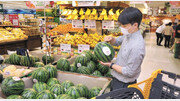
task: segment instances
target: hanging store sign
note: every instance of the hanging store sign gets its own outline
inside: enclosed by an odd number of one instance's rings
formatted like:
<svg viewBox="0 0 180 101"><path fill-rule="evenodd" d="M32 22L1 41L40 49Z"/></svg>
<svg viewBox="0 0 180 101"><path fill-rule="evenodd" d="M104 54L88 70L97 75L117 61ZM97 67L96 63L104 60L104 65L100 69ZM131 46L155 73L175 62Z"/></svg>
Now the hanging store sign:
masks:
<svg viewBox="0 0 180 101"><path fill-rule="evenodd" d="M103 19L102 24L102 29L114 29L114 21L104 21Z"/></svg>
<svg viewBox="0 0 180 101"><path fill-rule="evenodd" d="M4 14L36 14L36 10L34 9L4 9Z"/></svg>
<svg viewBox="0 0 180 101"><path fill-rule="evenodd" d="M94 20L85 20L85 25L84 23L85 28L93 29L96 28L96 21Z"/></svg>
<svg viewBox="0 0 180 101"><path fill-rule="evenodd" d="M60 50L63 52L69 52L70 54L71 50L71 44L60 44Z"/></svg>
<svg viewBox="0 0 180 101"><path fill-rule="evenodd" d="M13 25L17 25L18 27L19 23L19 19L17 14L10 14L9 17L9 19Z"/></svg>
<svg viewBox="0 0 180 101"><path fill-rule="evenodd" d="M72 1L72 5L73 7L84 6L100 6L100 1Z"/></svg>
<svg viewBox="0 0 180 101"><path fill-rule="evenodd" d="M72 28L83 28L83 24L82 20L72 20Z"/></svg>
<svg viewBox="0 0 180 101"><path fill-rule="evenodd" d="M85 50L90 50L90 45L85 45L79 44L78 47L78 53L80 53L84 51Z"/></svg>

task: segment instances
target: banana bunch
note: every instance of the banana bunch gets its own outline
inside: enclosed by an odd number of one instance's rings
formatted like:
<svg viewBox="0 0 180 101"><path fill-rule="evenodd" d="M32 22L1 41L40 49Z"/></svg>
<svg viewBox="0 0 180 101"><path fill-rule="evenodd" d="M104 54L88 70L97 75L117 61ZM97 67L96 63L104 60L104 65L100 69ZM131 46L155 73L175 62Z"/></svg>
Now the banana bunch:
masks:
<svg viewBox="0 0 180 101"><path fill-rule="evenodd" d="M100 15L98 19L99 20L108 19L107 16L107 12L104 8Z"/></svg>
<svg viewBox="0 0 180 101"><path fill-rule="evenodd" d="M89 9L87 9L85 13L85 19L89 19L89 15L91 14L91 10Z"/></svg>
<svg viewBox="0 0 180 101"><path fill-rule="evenodd" d="M96 15L97 14L97 10L93 8L93 10L91 14L92 15Z"/></svg>
<svg viewBox="0 0 180 101"><path fill-rule="evenodd" d="M108 20L113 20L114 12L113 14L113 9L111 9L111 11L110 9L108 13L109 15L108 16Z"/></svg>
<svg viewBox="0 0 180 101"><path fill-rule="evenodd" d="M120 9L118 9L117 11L116 9L116 13L113 15L113 19L116 21L117 21L120 14Z"/></svg>
<svg viewBox="0 0 180 101"><path fill-rule="evenodd" d="M77 15L78 14L78 10L76 9L74 9L72 13L72 15Z"/></svg>
<svg viewBox="0 0 180 101"><path fill-rule="evenodd" d="M84 15L84 10L81 8L79 12L79 15Z"/></svg>

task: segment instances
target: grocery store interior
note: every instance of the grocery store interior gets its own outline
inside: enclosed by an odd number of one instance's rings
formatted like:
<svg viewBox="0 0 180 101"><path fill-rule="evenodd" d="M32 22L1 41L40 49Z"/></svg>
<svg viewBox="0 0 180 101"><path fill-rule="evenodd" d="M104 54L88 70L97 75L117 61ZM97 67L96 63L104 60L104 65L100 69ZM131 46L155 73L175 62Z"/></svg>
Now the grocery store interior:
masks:
<svg viewBox="0 0 180 101"><path fill-rule="evenodd" d="M108 36L112 36L116 38L123 35L120 28L118 21L119 16L125 8L132 7L138 8L142 12L143 16L139 29L145 41L145 56L141 66L141 73L136 82L140 82L148 79L154 71L160 69L180 75L180 40L175 42L176 36L176 28L179 24L180 18L180 1L0 1L0 74L0 86L2 86L1 80L11 76L18 77L24 80L26 88L34 88L33 82L37 82L42 80L36 78L38 69L50 63L52 67L56 67L58 71L58 77L54 70L51 76L55 74L60 83L66 80L71 80L75 84L86 82L88 88L92 88L95 85L102 88L97 94L93 95L94 93L87 97L87 95L77 97L73 95L68 98L90 98L95 97L104 90L105 91L105 87L108 88L109 78L112 77L110 68L106 70L98 65L94 64L96 69L89 69L91 70L81 68L95 63L91 54L94 56L96 45L100 42L104 42L104 37ZM161 45L157 45L157 29L164 24L164 27L171 22L172 32L170 35L169 46L165 47L165 35L161 35L162 40ZM18 95L19 99L25 96L25 89L21 97L19 92L10 95L11 89L6 92L1 87L0 92L0 97L5 98L11 95ZM86 60L78 58L82 54L88 54L87 59L90 57L93 63L84 63ZM118 53L122 46L112 46L116 53L112 60L116 60ZM170 83L175 83L167 77L163 79ZM48 82L44 72L43 75L43 82ZM79 74L92 75L92 77L88 77ZM177 79L176 85L180 85L180 83ZM83 61L80 65L77 61ZM171 49L174 43L174 48L172 51ZM81 81L81 76L85 77ZM112 57L104 57L108 59ZM33 79L30 82L29 78ZM99 83L98 78L101 78ZM38 94L40 99L42 97ZM90 50L87 53L86 50ZM55 95L56 98L59 95ZM62 96L58 98L62 99Z"/></svg>

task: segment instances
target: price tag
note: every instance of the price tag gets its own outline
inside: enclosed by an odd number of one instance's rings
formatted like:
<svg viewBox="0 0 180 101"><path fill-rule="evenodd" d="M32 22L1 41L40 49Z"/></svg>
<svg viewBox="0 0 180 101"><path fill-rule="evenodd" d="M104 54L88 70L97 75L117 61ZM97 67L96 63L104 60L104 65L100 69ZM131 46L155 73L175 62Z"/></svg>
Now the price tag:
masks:
<svg viewBox="0 0 180 101"><path fill-rule="evenodd" d="M72 20L72 28L83 28L83 24L82 20Z"/></svg>
<svg viewBox="0 0 180 101"><path fill-rule="evenodd" d="M60 50L63 52L71 52L71 44L60 44Z"/></svg>
<svg viewBox="0 0 180 101"><path fill-rule="evenodd" d="M85 26L84 24L85 28L92 28L92 29L96 28L96 21L94 20L85 20Z"/></svg>
<svg viewBox="0 0 180 101"><path fill-rule="evenodd" d="M13 19L13 25L18 25L19 21L17 19Z"/></svg>
<svg viewBox="0 0 180 101"><path fill-rule="evenodd" d="M102 21L102 29L114 29L114 21Z"/></svg>
<svg viewBox="0 0 180 101"><path fill-rule="evenodd" d="M85 50L90 50L90 45L78 45L78 53L80 53L84 51Z"/></svg>

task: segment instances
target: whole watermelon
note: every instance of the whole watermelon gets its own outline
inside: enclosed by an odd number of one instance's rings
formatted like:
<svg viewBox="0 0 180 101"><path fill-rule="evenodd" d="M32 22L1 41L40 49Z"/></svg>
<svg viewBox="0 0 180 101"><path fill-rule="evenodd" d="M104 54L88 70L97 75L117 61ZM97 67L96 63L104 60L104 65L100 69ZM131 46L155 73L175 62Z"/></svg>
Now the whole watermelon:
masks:
<svg viewBox="0 0 180 101"><path fill-rule="evenodd" d="M45 54L44 56L43 54L42 60L45 65L46 65L46 60L47 60L47 64L51 63L51 65L54 61L54 57L52 56L48 56ZM46 58L47 56L47 59Z"/></svg>
<svg viewBox="0 0 180 101"><path fill-rule="evenodd" d="M107 66L102 65L100 62L97 66L98 70L99 71L103 74L105 74L109 71L109 67Z"/></svg>
<svg viewBox="0 0 180 101"><path fill-rule="evenodd" d="M60 84L59 80L58 80L55 78L50 78L47 82L48 87L49 86L53 86L55 84Z"/></svg>
<svg viewBox="0 0 180 101"><path fill-rule="evenodd" d="M41 62L35 62L34 67L44 67L44 64Z"/></svg>
<svg viewBox="0 0 180 101"><path fill-rule="evenodd" d="M35 62L40 62L40 58L35 56L34 58Z"/></svg>
<svg viewBox="0 0 180 101"><path fill-rule="evenodd" d="M108 73L103 76L112 78L114 76L111 75L111 71L110 70L107 72Z"/></svg>
<svg viewBox="0 0 180 101"><path fill-rule="evenodd" d="M84 55L88 58L88 62L89 61L92 59L93 55L90 50L86 50L82 52L82 55Z"/></svg>
<svg viewBox="0 0 180 101"><path fill-rule="evenodd" d="M101 72L97 70L95 71L94 71L92 75L95 76L100 76L98 77L102 76Z"/></svg>
<svg viewBox="0 0 180 101"><path fill-rule="evenodd" d="M103 88L97 87L92 87L94 88L90 89L89 96L89 98L92 98L98 96L98 95L102 89Z"/></svg>
<svg viewBox="0 0 180 101"><path fill-rule="evenodd" d="M48 72L49 74L49 78L57 77L57 70L55 66L51 65L46 65L45 68Z"/></svg>
<svg viewBox="0 0 180 101"><path fill-rule="evenodd" d="M96 66L95 62L91 61L87 63L87 68L90 68L91 72L91 73L95 71L96 70Z"/></svg>
<svg viewBox="0 0 180 101"><path fill-rule="evenodd" d="M19 65L20 64L21 56L16 54L17 53L14 53L10 55L9 60L11 64Z"/></svg>
<svg viewBox="0 0 180 101"><path fill-rule="evenodd" d="M62 58L58 60L57 65L57 69L64 71L68 71L70 68L70 63L67 59L63 58Z"/></svg>
<svg viewBox="0 0 180 101"><path fill-rule="evenodd" d="M37 91L31 88L29 88L25 89L22 93L23 94L21 94L24 99L36 99L37 92L35 92Z"/></svg>
<svg viewBox="0 0 180 101"><path fill-rule="evenodd" d="M12 95L17 95L22 93L24 89L25 86L24 81L19 78L12 77L8 77L4 79L2 83L1 87L3 94L7 96Z"/></svg>
<svg viewBox="0 0 180 101"><path fill-rule="evenodd" d="M94 53L91 60L97 64L98 62L98 60L95 54Z"/></svg>
<svg viewBox="0 0 180 101"><path fill-rule="evenodd" d="M45 82L49 79L49 75L48 71L44 68L43 67L39 67L39 68L35 70L32 74L32 78L35 79L39 82Z"/></svg>
<svg viewBox="0 0 180 101"><path fill-rule="evenodd" d="M55 99L55 97L53 93L52 94L49 90L45 90L37 94L37 98L35 99Z"/></svg>
<svg viewBox="0 0 180 101"><path fill-rule="evenodd" d="M85 74L90 75L92 71L91 70L91 69L84 66L82 66L78 68L77 72L81 74Z"/></svg>
<svg viewBox="0 0 180 101"><path fill-rule="evenodd" d="M89 92L88 88L84 85L83 84L79 84L75 86L78 87L80 91L81 95L81 97L88 97L89 93Z"/></svg>
<svg viewBox="0 0 180 101"><path fill-rule="evenodd" d="M76 99L80 97L81 97L81 93L78 87L73 86L69 88L68 89L66 92L66 94L70 95L72 98Z"/></svg>
<svg viewBox="0 0 180 101"><path fill-rule="evenodd" d="M62 94L60 95L59 95L55 98L58 99L73 99L70 95L66 94Z"/></svg>
<svg viewBox="0 0 180 101"><path fill-rule="evenodd" d="M44 90L47 90L48 88L47 84L43 82L35 82L37 83L33 84L33 89L37 91L38 92L40 92Z"/></svg>
<svg viewBox="0 0 180 101"><path fill-rule="evenodd" d="M5 59L4 63L7 64L11 64L9 57L8 59Z"/></svg>
<svg viewBox="0 0 180 101"><path fill-rule="evenodd" d="M95 46L94 51L95 56L96 54L97 59L103 62L109 62L114 58L115 54L114 48L109 44L105 42L100 42Z"/></svg>
<svg viewBox="0 0 180 101"><path fill-rule="evenodd" d="M59 84L55 84L49 88L50 91L57 96L61 94L64 94L65 92L63 86Z"/></svg>
<svg viewBox="0 0 180 101"><path fill-rule="evenodd" d="M84 66L86 66L88 61L88 58L84 56L80 55L77 57L76 56L75 62L75 66L79 68L79 67Z"/></svg>
<svg viewBox="0 0 180 101"><path fill-rule="evenodd" d="M77 71L77 67L73 65L71 65L70 68L70 70L68 71L75 72Z"/></svg>
<svg viewBox="0 0 180 101"><path fill-rule="evenodd" d="M30 58L30 61L29 60L27 56L22 56L20 61L20 65L22 65L22 66L34 66L35 62L34 58L30 56L29 58ZM30 62L31 61L31 62Z"/></svg>
<svg viewBox="0 0 180 101"><path fill-rule="evenodd" d="M7 99L23 99L23 97L19 95L11 95L6 98Z"/></svg>
<svg viewBox="0 0 180 101"><path fill-rule="evenodd" d="M75 86L74 85L71 81L67 80L63 82L62 85L64 88L65 93L69 87L70 89L71 86Z"/></svg>

